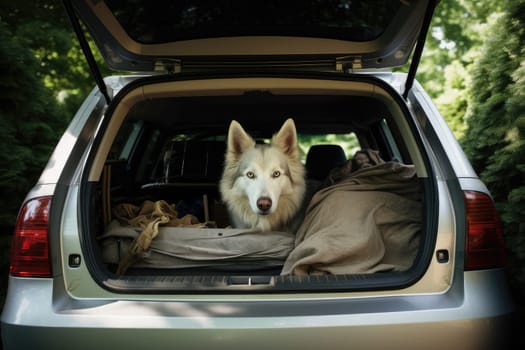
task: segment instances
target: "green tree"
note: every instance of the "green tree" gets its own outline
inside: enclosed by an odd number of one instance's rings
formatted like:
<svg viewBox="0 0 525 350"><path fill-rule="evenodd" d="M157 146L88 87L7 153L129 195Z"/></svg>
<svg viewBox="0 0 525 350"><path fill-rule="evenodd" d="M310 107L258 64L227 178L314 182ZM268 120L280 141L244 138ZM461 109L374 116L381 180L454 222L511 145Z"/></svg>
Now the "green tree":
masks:
<svg viewBox="0 0 525 350"><path fill-rule="evenodd" d="M0 200L3 204L0 211L0 225L12 227L19 207L24 196L37 179L58 139L85 97L95 85L68 18L60 0L33 0L13 2L3 1L0 7L0 26L1 30L0 47L1 73L0 77L1 101L0 113L2 125L0 132L0 169ZM103 61L95 46L91 44L99 64Z"/></svg>
<svg viewBox="0 0 525 350"><path fill-rule="evenodd" d="M51 92L45 88L43 82L32 73L38 69L39 62L33 56L32 52L25 47L24 40L13 35L4 25L0 23L0 92L0 119L2 123L0 130L0 197L0 226L12 226L19 207L27 191L36 180L47 160L54 145L58 138L58 132L64 128L54 97Z"/></svg>
<svg viewBox="0 0 525 350"><path fill-rule="evenodd" d="M463 137L466 127L465 115L468 108L469 98L470 73L480 54L479 52L485 38L488 26L487 19L501 11L501 2L482 0L473 2L464 0L440 1L436 8L417 75L418 79L433 99L452 130L459 140Z"/></svg>
<svg viewBox="0 0 525 350"><path fill-rule="evenodd" d="M45 86L59 103L59 110L64 111L63 115L67 122L74 114L83 100L95 85L89 69L64 8L60 0L33 0L29 1L8 2L4 1L0 7L0 19L17 40L23 41L24 46L31 51L33 56L40 63L34 68L33 73ZM109 74L108 70L104 68L104 63L94 44L90 41L91 47L95 53L95 57L104 74Z"/></svg>
<svg viewBox="0 0 525 350"><path fill-rule="evenodd" d="M518 0L505 2L505 11L493 26L482 48L480 57L473 70L472 83L470 91L471 99L467 115L468 130L462 143L474 167L491 191L505 226L506 238L514 271L515 282L521 286L522 293L525 294L525 140L525 2Z"/></svg>

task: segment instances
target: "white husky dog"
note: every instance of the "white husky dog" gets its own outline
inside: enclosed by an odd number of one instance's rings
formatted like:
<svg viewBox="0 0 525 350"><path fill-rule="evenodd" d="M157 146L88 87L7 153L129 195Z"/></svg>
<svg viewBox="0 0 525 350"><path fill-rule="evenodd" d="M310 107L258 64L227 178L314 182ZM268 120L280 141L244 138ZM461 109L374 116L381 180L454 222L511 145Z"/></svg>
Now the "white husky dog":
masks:
<svg viewBox="0 0 525 350"><path fill-rule="evenodd" d="M305 170L300 158L295 125L293 119L287 119L277 133L272 136L271 144L257 144L245 131L237 121L233 120L230 125L228 135L224 172L220 184L220 190L223 200L227 206L233 226L237 228L246 228L264 231L274 231L278 230L294 232L300 223L300 219L297 215L301 209L305 190Z"/></svg>

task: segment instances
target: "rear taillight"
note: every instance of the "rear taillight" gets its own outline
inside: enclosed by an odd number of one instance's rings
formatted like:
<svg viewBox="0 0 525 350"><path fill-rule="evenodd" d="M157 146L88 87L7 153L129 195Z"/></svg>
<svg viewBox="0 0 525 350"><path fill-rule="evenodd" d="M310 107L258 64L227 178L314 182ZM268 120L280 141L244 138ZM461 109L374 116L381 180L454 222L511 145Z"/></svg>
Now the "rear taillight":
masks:
<svg viewBox="0 0 525 350"><path fill-rule="evenodd" d="M464 194L466 206L466 227L467 231L465 265L465 270L472 270L493 268L504 267L506 263L505 248L501 223L493 201L491 197L485 193L473 191L465 191Z"/></svg>
<svg viewBox="0 0 525 350"><path fill-rule="evenodd" d="M49 249L49 237L48 233L49 215L49 210L51 202L51 197L38 197L30 200L24 204L17 219L11 251L10 270L10 274L14 276L25 277L52 277Z"/></svg>

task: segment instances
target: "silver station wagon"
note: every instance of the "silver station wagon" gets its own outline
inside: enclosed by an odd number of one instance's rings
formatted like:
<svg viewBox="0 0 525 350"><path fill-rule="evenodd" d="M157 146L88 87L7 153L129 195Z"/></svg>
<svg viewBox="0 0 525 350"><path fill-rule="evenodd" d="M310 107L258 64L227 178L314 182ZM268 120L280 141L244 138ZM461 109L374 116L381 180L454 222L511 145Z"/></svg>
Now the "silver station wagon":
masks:
<svg viewBox="0 0 525 350"><path fill-rule="evenodd" d="M8 292L1 319L3 349L304 349L503 349L511 338L509 322L515 309L506 283L503 233L491 196L472 168L444 120L415 77L436 2L431 0L351 1L178 1L64 0L64 6L92 70L97 87L88 95L61 139L42 174L22 204L14 232ZM305 173L298 231L255 231L233 225L219 187L224 168L230 123L235 119L258 145L267 143L288 118L293 119ZM85 36L90 35L109 66L120 74L102 78ZM392 70L406 65L407 74ZM366 167L358 160L364 155Z"/></svg>

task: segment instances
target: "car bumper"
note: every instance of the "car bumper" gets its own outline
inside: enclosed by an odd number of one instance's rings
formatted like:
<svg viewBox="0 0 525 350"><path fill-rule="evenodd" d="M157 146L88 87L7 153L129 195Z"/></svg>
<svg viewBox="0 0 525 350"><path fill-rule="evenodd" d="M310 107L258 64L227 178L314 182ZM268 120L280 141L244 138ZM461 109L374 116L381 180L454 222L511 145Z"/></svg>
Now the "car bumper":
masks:
<svg viewBox="0 0 525 350"><path fill-rule="evenodd" d="M502 271L466 272L463 291L450 291L439 296L432 296L436 307L430 308L428 296L413 296L396 301L409 304L398 308L394 307L391 296L365 301L369 306L361 307L357 301L340 294L333 298L313 299L297 303L297 299L272 298L267 311L280 304L282 312L264 311L266 302L238 297L235 302L210 301L195 303L160 300L154 301L92 299L88 300L72 300L59 292L51 279L23 279L11 278L9 290L2 316L2 336L5 350L16 349L111 349L118 348L133 349L156 348L205 349L318 349L322 348L343 349L502 349L511 341L509 323L514 307L506 288L501 287L505 282ZM336 308L346 303L347 307Z"/></svg>

